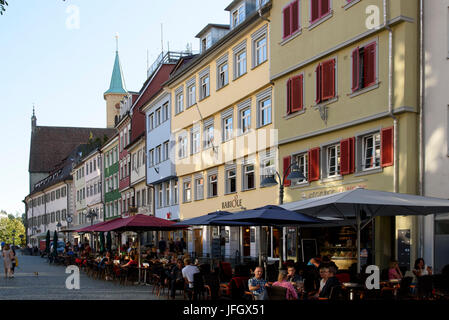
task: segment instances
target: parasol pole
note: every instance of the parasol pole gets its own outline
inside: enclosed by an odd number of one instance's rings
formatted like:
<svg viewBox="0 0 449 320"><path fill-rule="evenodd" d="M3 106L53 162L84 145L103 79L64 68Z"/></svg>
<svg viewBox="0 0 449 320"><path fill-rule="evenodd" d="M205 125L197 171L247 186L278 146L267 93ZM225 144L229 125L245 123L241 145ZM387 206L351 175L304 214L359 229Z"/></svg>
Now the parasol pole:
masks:
<svg viewBox="0 0 449 320"><path fill-rule="evenodd" d="M356 214L357 234L357 274L360 274L361 260L360 254L361 246L361 226L360 207L358 204L356 207Z"/></svg>
<svg viewBox="0 0 449 320"><path fill-rule="evenodd" d="M139 283L140 285L141 277L141 251L140 246L141 248L140 243L141 233L139 232L137 232L138 240L138 264L139 268L138 269Z"/></svg>

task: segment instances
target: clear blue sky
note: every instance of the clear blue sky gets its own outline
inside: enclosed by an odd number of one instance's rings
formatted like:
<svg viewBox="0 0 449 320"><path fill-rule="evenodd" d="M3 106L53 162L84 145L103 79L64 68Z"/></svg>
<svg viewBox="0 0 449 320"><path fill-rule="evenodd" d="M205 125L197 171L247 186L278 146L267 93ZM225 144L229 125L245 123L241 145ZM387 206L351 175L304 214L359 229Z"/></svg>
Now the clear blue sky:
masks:
<svg viewBox="0 0 449 320"><path fill-rule="evenodd" d="M187 43L191 43L195 51L200 47L195 36L207 23L229 24L228 12L224 9L232 0L193 0L189 1L173 0L129 0L125 1L111 0L29 0L25 1L11 0L4 15L0 17L0 104L2 111L0 122L2 155L0 159L0 208L12 214L24 213L23 199L28 193L29 178L28 169L32 106L35 102L38 126L106 127L106 114L103 93L108 89L114 60L115 34L119 33L119 52L127 89L138 92L146 78L147 52L148 49L150 65L161 51L161 22L163 26L164 50L169 43L170 50L185 50ZM79 29L76 17L77 9L79 13ZM75 5L75 11L69 7Z"/></svg>

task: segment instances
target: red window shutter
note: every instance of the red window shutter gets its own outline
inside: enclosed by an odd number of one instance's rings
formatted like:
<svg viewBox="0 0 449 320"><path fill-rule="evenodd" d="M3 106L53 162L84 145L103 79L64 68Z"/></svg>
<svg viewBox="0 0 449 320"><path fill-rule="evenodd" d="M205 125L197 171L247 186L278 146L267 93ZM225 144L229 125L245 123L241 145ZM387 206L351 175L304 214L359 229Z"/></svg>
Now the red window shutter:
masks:
<svg viewBox="0 0 449 320"><path fill-rule="evenodd" d="M309 175L308 180L311 181L315 181L319 180L320 172L320 163L319 165L320 157L320 148L316 148L309 150L308 155L309 162L308 167L309 165Z"/></svg>
<svg viewBox="0 0 449 320"><path fill-rule="evenodd" d="M364 76L364 84L363 82L364 87L367 87L375 83L376 79L376 43L372 43L364 48L364 68L363 72Z"/></svg>
<svg viewBox="0 0 449 320"><path fill-rule="evenodd" d="M320 103L322 100L321 92L322 80L321 82L322 74L322 66L323 65L319 64L316 69L316 103Z"/></svg>
<svg viewBox="0 0 449 320"><path fill-rule="evenodd" d="M298 111L302 109L302 75L293 78L292 79L292 84L291 82L292 88L291 109L292 113Z"/></svg>
<svg viewBox="0 0 449 320"><path fill-rule="evenodd" d="M292 111L291 105L292 87L292 79L288 79L287 84L287 115L291 113Z"/></svg>
<svg viewBox="0 0 449 320"><path fill-rule="evenodd" d="M381 159L382 167L392 166L394 163L394 144L393 137L394 133L393 131L393 127L388 127L390 128L383 128L381 131Z"/></svg>
<svg viewBox="0 0 449 320"><path fill-rule="evenodd" d="M349 139L345 139L340 141L340 167L341 175L346 175L350 173L350 152Z"/></svg>
<svg viewBox="0 0 449 320"><path fill-rule="evenodd" d="M311 23L315 22L320 16L320 8L319 10L320 2L322 0L310 0L311 6Z"/></svg>
<svg viewBox="0 0 449 320"><path fill-rule="evenodd" d="M322 82L321 86L322 94L322 100L326 100L334 97L335 93L335 59L324 62L322 68Z"/></svg>
<svg viewBox="0 0 449 320"><path fill-rule="evenodd" d="M359 81L360 67L360 54L359 47L357 47L352 53L352 90L353 92L358 90L359 89L359 85L360 79Z"/></svg>
<svg viewBox="0 0 449 320"><path fill-rule="evenodd" d="M350 137L349 140L350 153L349 154L350 158L349 162L350 164L349 173L351 174L355 172L355 137Z"/></svg>
<svg viewBox="0 0 449 320"><path fill-rule="evenodd" d="M283 38L284 38L288 37L291 33L291 8L292 7L288 6L283 9Z"/></svg>
<svg viewBox="0 0 449 320"><path fill-rule="evenodd" d="M329 13L330 9L330 5L329 1L331 0L320 0L320 18L328 13Z"/></svg>
<svg viewBox="0 0 449 320"><path fill-rule="evenodd" d="M291 157L289 156L283 158L283 172L285 177L287 177L289 174L291 170L290 171ZM285 179L284 182L284 186L289 186L291 185L291 181L287 179Z"/></svg>
<svg viewBox="0 0 449 320"><path fill-rule="evenodd" d="M298 0L295 0L291 5L291 33L292 33L296 32L299 28L299 7Z"/></svg>

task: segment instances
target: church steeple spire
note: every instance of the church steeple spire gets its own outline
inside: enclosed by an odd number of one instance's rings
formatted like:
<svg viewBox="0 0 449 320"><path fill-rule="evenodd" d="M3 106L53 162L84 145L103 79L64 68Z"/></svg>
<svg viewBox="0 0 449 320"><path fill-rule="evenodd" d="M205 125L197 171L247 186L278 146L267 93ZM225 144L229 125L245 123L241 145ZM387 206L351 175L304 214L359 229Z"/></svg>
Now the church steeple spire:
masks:
<svg viewBox="0 0 449 320"><path fill-rule="evenodd" d="M116 34L116 55L113 70L109 89L104 93L105 95L110 93L121 94L126 94L127 92L125 86L125 84L118 53L118 34Z"/></svg>
<svg viewBox="0 0 449 320"><path fill-rule="evenodd" d="M33 103L33 113L31 119L32 134L33 134L36 128L37 120L36 116L35 115L35 107Z"/></svg>

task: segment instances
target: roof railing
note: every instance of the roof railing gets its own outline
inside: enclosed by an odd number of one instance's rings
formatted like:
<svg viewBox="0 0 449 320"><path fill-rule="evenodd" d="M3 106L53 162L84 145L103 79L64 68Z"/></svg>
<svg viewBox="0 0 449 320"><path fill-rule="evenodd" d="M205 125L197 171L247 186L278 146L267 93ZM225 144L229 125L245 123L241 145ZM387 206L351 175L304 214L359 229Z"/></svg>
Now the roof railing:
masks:
<svg viewBox="0 0 449 320"><path fill-rule="evenodd" d="M175 51L161 52L159 55L147 71L147 78L150 78L153 74L162 64L170 64L175 63L181 58L187 56L189 56L193 54L192 50L188 50L184 51Z"/></svg>

